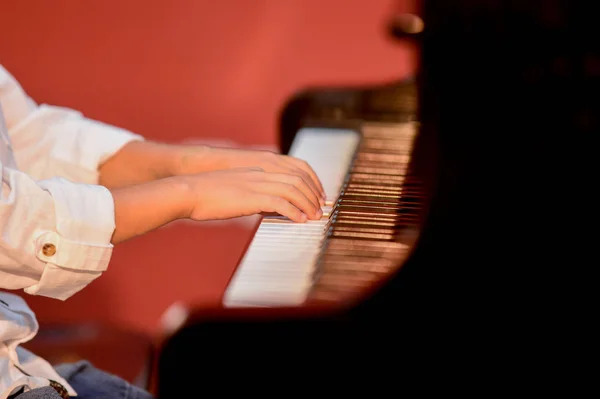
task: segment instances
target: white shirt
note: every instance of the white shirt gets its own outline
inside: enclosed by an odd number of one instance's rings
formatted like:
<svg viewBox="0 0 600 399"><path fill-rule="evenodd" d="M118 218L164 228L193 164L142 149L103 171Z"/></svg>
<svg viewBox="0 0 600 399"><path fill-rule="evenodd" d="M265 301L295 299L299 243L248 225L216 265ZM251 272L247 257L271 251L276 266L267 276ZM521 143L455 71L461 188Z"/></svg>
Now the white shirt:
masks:
<svg viewBox="0 0 600 399"><path fill-rule="evenodd" d="M2 189L0 199L0 399L4 399L24 385L26 390L48 385L51 379L63 384L72 396L77 394L53 369L49 363L18 346L34 337L38 329L36 318L19 294L23 292L65 300L79 291L107 270L113 247L110 242L115 226L113 197L107 188L98 185L98 167L127 143L143 138L125 130L85 118L81 113L66 108L35 104L10 73L0 65L0 172L2 176ZM31 376L22 373L19 368Z"/></svg>

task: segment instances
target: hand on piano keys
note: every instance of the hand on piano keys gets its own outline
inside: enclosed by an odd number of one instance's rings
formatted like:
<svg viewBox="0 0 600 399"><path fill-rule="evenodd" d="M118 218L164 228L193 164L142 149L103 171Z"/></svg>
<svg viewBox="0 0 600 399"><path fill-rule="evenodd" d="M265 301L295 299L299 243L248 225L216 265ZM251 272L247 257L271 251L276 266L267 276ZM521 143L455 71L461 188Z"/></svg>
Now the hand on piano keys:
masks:
<svg viewBox="0 0 600 399"><path fill-rule="evenodd" d="M324 205L325 195L324 188L317 174L307 161L291 156L278 154L274 152L266 151L212 148L211 152L215 153L215 157L224 163L224 168L228 169L244 167L258 167L268 173L283 174L297 176L303 179L313 190L316 195L323 200L320 205Z"/></svg>
<svg viewBox="0 0 600 399"><path fill-rule="evenodd" d="M257 167L211 171L183 177L191 190L189 205L189 218L196 221L213 220L220 220L265 213L276 213L285 217L294 222L305 222L309 220L317 220L322 217L321 204L325 202L306 181L297 175L281 173L268 173Z"/></svg>
<svg viewBox="0 0 600 399"><path fill-rule="evenodd" d="M373 126L360 133L354 130L305 128L297 133L289 153L308 162L320 177L326 193L326 201L321 218L300 224L281 216L269 215L263 218L225 293L224 302L225 307L270 306L302 306L312 292L323 298L333 291L333 299L340 300L340 290L358 288L390 271L408 251L411 228L417 208L414 199L421 194L407 173L416 128L410 122L385 128Z"/></svg>
<svg viewBox="0 0 600 399"><path fill-rule="evenodd" d="M293 176L300 178L310 187L323 206L325 197L324 188L316 172L306 161L292 156L279 154L271 151L261 150L249 150L233 148L224 148L204 146L185 148L180 164L185 173L178 173L188 175L220 170L250 168L259 168L268 173Z"/></svg>

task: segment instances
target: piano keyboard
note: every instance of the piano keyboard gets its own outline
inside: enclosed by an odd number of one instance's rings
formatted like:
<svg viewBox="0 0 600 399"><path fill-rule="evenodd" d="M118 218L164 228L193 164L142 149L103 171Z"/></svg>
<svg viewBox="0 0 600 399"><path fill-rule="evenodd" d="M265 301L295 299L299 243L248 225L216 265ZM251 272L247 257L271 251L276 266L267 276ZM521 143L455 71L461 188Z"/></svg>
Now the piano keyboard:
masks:
<svg viewBox="0 0 600 399"><path fill-rule="evenodd" d="M304 128L297 133L289 154L308 161L324 184L327 200L321 220L296 223L284 217L264 217L226 290L223 301L224 307L273 306L296 306L304 304L310 296L320 300L337 300L389 272L398 262L399 257L406 253L408 246L402 242L401 235L411 230L407 228L413 221L414 210L409 202L418 192L406 178L415 131L413 124L395 125L370 125L363 128L362 134L352 130L316 128Z"/></svg>

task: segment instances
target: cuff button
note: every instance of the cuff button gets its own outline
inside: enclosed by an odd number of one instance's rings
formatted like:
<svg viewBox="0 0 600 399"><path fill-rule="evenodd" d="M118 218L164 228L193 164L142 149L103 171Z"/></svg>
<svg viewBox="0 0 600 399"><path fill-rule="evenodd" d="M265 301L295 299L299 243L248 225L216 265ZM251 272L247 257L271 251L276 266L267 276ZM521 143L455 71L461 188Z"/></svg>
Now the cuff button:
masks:
<svg viewBox="0 0 600 399"><path fill-rule="evenodd" d="M47 243L43 245L42 249L42 253L46 256L52 256L56 253L56 249L55 245L50 243Z"/></svg>

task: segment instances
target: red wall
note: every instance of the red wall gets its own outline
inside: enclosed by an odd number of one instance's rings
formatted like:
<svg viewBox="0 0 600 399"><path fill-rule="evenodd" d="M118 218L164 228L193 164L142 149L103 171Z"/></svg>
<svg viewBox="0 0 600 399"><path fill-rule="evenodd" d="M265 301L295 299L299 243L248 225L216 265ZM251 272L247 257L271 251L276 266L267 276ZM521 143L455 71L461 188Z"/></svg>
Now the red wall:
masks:
<svg viewBox="0 0 600 399"><path fill-rule="evenodd" d="M0 62L17 77L28 92L38 101L74 107L92 117L130 129L152 139L167 141L232 140L240 145L274 147L277 143L277 114L284 100L307 85L327 84L376 83L409 75L414 70L414 59L407 49L389 40L385 34L385 25L395 9L412 9L413 0L162 0L108 0L92 2L76 0L20 0L2 2L0 9ZM103 277L66 302L30 296L29 302L42 322L96 320L119 323L150 332L156 331L160 315L176 300L209 305L217 300L253 232L252 221L198 224L178 223L116 247L110 268Z"/></svg>

